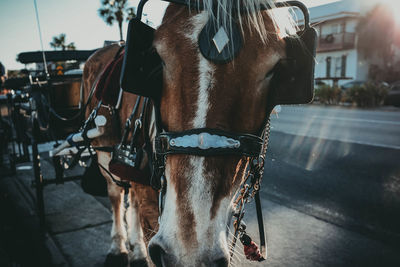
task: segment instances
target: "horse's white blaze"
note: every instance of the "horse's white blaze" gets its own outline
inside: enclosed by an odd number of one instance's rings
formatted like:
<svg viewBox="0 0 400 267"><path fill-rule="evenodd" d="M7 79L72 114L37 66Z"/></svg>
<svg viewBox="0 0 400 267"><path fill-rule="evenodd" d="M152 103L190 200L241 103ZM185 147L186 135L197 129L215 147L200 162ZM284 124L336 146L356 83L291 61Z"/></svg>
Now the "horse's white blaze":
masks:
<svg viewBox="0 0 400 267"><path fill-rule="evenodd" d="M206 119L210 104L209 101L209 90L212 85L212 78L214 70L210 63L203 56L199 55L199 87L197 103L197 109L195 117L193 121L193 128L202 128L206 127Z"/></svg>
<svg viewBox="0 0 400 267"><path fill-rule="evenodd" d="M206 117L207 113L209 109L209 93L208 91L212 84L212 79L214 68L207 59L206 59L199 53L198 57L199 61L199 65L198 69L199 73L199 83L197 105L197 109L195 117L193 121L193 128L201 128L205 127ZM190 23L192 26L192 32L184 34L191 42L195 46L197 47L198 37L201 31L207 22L208 20L208 16L204 11L191 19Z"/></svg>
<svg viewBox="0 0 400 267"><path fill-rule="evenodd" d="M191 170L192 168L191 183L189 194L190 200L196 222L209 221L211 205L212 204L210 192L210 185L206 183L204 172L204 157L192 157L190 160ZM201 238L204 237L207 232L208 224L204 223L196 223L196 232L197 238L200 247L207 244L204 243L206 242L202 242Z"/></svg>
<svg viewBox="0 0 400 267"><path fill-rule="evenodd" d="M193 156L190 160L191 170L187 174L191 183L188 196L196 222L195 230L198 243L198 250L200 253L218 247L222 244L226 244L226 239L217 241L217 243L210 243L211 240L219 239L221 228L224 233L225 227L222 223L226 221L225 218L220 218L220 213L212 220L217 220L216 229L210 229L210 225L216 225L213 223L200 223L206 221L211 222L212 195L211 184L207 178L212 178L210 174L205 173L204 163L205 157L197 157ZM193 122L193 128L202 128L206 127L206 120L210 106L209 97L209 91L213 85L213 75L215 71L215 67L205 58L199 52L198 57L199 67L198 65L199 78L197 108ZM187 37L191 40L193 45L197 46L198 38L200 32L208 20L208 16L204 12L194 17L191 21L193 30ZM222 212L222 216L224 217L225 212ZM214 252L220 251L215 249Z"/></svg>
<svg viewBox="0 0 400 267"><path fill-rule="evenodd" d="M191 183L189 195L191 204L196 222L209 221L212 202L210 183L207 182L204 171L204 157L192 157L190 160L191 168L191 173L189 177L191 178ZM214 68L208 60L199 53L198 55L199 67L198 65L199 78L197 106L195 117L193 120L193 128L202 128L206 127L207 114L210 106L209 99L209 90L212 86ZM193 30L188 36L194 45L197 46L198 38L200 32L208 20L208 15L204 12L196 16L195 15L191 21ZM196 227L195 230L199 247L199 251L205 251L209 246L208 242L204 242L203 238L208 237L207 233L209 230L209 224L205 223L196 223Z"/></svg>

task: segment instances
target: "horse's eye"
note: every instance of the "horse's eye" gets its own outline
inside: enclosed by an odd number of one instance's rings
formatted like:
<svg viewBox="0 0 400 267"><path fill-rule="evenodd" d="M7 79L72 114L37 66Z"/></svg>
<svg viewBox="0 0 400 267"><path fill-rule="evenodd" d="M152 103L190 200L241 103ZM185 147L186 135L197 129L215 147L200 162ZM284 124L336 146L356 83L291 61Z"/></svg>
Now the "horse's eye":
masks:
<svg viewBox="0 0 400 267"><path fill-rule="evenodd" d="M273 76L275 72L275 69L274 68L272 69L266 74L265 79L271 79Z"/></svg>
<svg viewBox="0 0 400 267"><path fill-rule="evenodd" d="M270 71L269 69L269 72L266 74L265 79L271 79L274 75L277 71L278 72L281 62L279 60Z"/></svg>

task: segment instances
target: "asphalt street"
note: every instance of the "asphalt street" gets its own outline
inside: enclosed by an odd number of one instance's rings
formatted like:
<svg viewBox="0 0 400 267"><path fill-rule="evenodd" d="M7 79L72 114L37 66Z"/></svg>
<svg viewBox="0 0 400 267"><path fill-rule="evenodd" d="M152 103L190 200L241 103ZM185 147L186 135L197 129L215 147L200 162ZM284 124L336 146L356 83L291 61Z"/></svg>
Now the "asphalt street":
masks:
<svg viewBox="0 0 400 267"><path fill-rule="evenodd" d="M400 110L365 110L337 107L313 106L284 106L279 114L272 116L270 140L262 186L263 211L266 215L265 223L267 228L270 260L258 266L400 266L400 129ZM247 215L252 234L258 233L253 209ZM239 265L246 266L242 259Z"/></svg>
<svg viewBox="0 0 400 267"><path fill-rule="evenodd" d="M350 108L310 105L304 106L282 106L282 109L278 116L272 115L272 130L278 132L310 137L326 140L335 140L354 144L352 143L367 145L375 147L383 147L395 149L400 149L400 109L391 108L372 110L367 110Z"/></svg>
<svg viewBox="0 0 400 267"><path fill-rule="evenodd" d="M263 184L263 192L265 197L315 217L374 237L390 243L399 243L400 235L400 111L366 110L312 106L289 106L283 108L280 114L272 117L272 128Z"/></svg>

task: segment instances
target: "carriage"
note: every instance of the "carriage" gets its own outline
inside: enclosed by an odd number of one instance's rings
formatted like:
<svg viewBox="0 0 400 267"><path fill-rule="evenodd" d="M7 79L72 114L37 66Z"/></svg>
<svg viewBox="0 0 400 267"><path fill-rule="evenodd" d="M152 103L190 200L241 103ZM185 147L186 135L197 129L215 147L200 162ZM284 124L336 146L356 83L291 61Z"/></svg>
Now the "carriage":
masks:
<svg viewBox="0 0 400 267"><path fill-rule="evenodd" d="M36 64L36 70L25 70L25 77L6 80L4 87L12 91L8 95L7 103L12 117L11 122L15 138L12 148L16 147L19 151L16 162L29 161L29 145L31 145L32 160L34 173L34 178L33 182L36 192L38 213L42 230L45 231L43 188L49 184L61 184L67 181L80 180L81 176L66 177L63 170L72 167L70 165L79 162L71 162L71 155L67 153L62 156L52 157L55 174L55 178L43 177L41 167L39 145L51 142L57 144L71 134L78 131L84 119L82 89L81 85L82 79L82 70L69 68L78 68L80 63L85 61L95 50L82 50L80 51L45 51L44 55L49 61L49 65L68 66L62 72L56 67L46 75L43 67L43 52L24 52L19 54L17 60L24 64ZM80 160L85 160L85 154L81 154Z"/></svg>

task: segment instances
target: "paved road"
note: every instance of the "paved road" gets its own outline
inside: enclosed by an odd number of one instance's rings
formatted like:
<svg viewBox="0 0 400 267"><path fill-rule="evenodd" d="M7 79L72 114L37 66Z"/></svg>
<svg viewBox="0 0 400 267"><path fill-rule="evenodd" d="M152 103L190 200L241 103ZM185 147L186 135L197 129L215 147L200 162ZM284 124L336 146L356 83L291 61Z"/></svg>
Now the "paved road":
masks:
<svg viewBox="0 0 400 267"><path fill-rule="evenodd" d="M313 106L284 106L282 112L272 118L272 129L262 189L263 210L265 214L269 244L270 259L267 265L259 264L259 266L400 266L400 160L400 111L359 110ZM252 208L247 215L252 235L258 232ZM242 259L240 266L246 266Z"/></svg>
<svg viewBox="0 0 400 267"><path fill-rule="evenodd" d="M365 110L346 108L309 105L310 106L283 106L281 113L277 116L272 116L272 130L296 135L320 138L322 139L337 140L345 142L400 149L400 109L394 109L393 111L377 110Z"/></svg>
<svg viewBox="0 0 400 267"><path fill-rule="evenodd" d="M379 239L391 243L399 243L400 236L400 111L379 111L357 110L313 106L301 107L296 107L284 107L278 118L274 117L272 121L272 130L263 187L265 197L315 217Z"/></svg>

